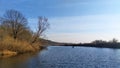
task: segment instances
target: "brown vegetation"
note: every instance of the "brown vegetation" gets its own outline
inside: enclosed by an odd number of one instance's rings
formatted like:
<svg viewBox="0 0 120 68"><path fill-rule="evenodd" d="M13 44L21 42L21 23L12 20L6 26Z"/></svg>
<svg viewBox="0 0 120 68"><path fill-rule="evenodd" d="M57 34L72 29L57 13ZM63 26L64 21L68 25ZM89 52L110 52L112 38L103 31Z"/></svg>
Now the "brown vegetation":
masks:
<svg viewBox="0 0 120 68"><path fill-rule="evenodd" d="M6 50L2 50L4 51L0 51L0 56L1 54L0 58L5 58L17 55L17 52Z"/></svg>
<svg viewBox="0 0 120 68"><path fill-rule="evenodd" d="M4 55L12 53L11 54L15 53L13 54L17 53L15 54L30 52L34 52L40 50L42 48L40 44L41 42L39 41L40 37L47 28L48 28L49 24L47 23L47 19L42 17L39 17L38 26L37 28L39 29L35 32L34 32L31 30L30 29L27 25L27 20L19 11L13 10L8 10L4 15L3 17L0 17L0 52L3 56Z"/></svg>

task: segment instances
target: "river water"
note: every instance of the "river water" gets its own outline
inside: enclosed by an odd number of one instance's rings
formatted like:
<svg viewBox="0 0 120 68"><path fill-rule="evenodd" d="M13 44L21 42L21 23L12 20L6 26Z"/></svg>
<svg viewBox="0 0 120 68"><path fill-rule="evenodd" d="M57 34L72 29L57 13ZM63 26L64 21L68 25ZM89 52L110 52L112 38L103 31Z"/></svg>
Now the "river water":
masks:
<svg viewBox="0 0 120 68"><path fill-rule="evenodd" d="M0 59L0 68L120 68L120 49L116 49L102 48L83 47L74 47L74 48L70 46L48 46L50 47L46 47L48 48L38 53L34 54L26 54L13 57L9 58Z"/></svg>

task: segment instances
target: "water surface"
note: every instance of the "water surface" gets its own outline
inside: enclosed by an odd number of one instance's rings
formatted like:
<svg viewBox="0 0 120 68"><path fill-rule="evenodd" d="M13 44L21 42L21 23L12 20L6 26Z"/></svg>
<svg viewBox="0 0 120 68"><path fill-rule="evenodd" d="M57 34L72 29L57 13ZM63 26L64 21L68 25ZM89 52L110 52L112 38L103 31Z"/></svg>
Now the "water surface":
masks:
<svg viewBox="0 0 120 68"><path fill-rule="evenodd" d="M83 47L74 47L74 48L70 46L66 47L67 46L49 46L48 48L44 50L39 53L33 54L27 54L21 55L14 57L4 59L0 59L0 68L120 68L120 49L116 49L102 48Z"/></svg>

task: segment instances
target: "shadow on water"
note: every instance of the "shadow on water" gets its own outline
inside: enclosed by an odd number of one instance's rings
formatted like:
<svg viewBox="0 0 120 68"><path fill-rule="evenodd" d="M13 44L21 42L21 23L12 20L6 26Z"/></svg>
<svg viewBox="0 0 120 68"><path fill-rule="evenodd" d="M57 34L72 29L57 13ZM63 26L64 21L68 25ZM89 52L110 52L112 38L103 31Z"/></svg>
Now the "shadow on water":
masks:
<svg viewBox="0 0 120 68"><path fill-rule="evenodd" d="M28 61L33 58L31 57L35 57L37 54L30 53L28 54L22 54L18 56L7 58L1 58L0 61L0 68L24 68L22 67L27 68L29 67L25 67L29 65L28 63L27 65L27 61Z"/></svg>
<svg viewBox="0 0 120 68"><path fill-rule="evenodd" d="M34 53L30 53L22 54L12 57L6 58L0 58L0 68L35 68L37 63L39 63L39 59L38 61L39 57L39 53L45 50L47 50L47 48L44 48L42 51ZM38 66L38 65L37 64L37 66Z"/></svg>

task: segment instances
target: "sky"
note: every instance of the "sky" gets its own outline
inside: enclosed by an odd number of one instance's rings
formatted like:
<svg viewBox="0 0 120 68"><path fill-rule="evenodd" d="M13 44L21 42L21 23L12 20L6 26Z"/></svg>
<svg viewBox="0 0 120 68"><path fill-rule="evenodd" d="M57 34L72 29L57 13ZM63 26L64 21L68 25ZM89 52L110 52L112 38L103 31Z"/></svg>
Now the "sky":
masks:
<svg viewBox="0 0 120 68"><path fill-rule="evenodd" d="M120 40L120 0L0 0L0 16L2 16L5 12L6 10L13 9L17 10L24 14L24 15L28 20L29 21L28 25L34 30L36 29L37 19L38 16L44 16L48 18L48 22L50 23L50 27L46 32L46 37L47 39L59 42L76 43L85 43L90 42L94 40L104 40L108 41L114 38Z"/></svg>

